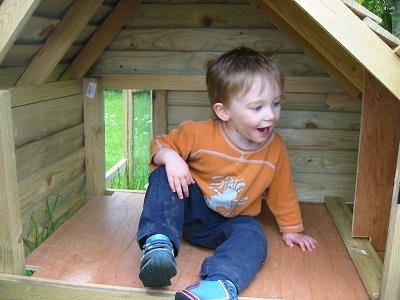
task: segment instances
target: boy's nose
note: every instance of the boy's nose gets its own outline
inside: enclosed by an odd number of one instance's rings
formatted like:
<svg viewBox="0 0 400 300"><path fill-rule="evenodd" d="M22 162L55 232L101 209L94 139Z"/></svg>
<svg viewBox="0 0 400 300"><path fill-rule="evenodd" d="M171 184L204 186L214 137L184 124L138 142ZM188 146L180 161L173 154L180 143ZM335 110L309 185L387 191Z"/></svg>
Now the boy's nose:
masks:
<svg viewBox="0 0 400 300"><path fill-rule="evenodd" d="M273 120L275 117L275 113L273 109L272 108L268 108L265 110L265 114L264 119L267 120Z"/></svg>

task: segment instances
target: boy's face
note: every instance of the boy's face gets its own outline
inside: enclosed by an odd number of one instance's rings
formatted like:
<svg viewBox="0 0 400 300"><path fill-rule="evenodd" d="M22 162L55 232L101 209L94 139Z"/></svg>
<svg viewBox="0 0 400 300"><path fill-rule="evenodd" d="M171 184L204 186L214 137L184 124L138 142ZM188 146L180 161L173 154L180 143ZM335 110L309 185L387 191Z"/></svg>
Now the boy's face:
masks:
<svg viewBox="0 0 400 300"><path fill-rule="evenodd" d="M221 119L226 122L228 134L233 141L240 147L244 149L253 149L268 141L276 124L280 120L281 107L280 103L281 95L280 85L271 83L271 81L257 75L251 88L247 94L236 96L229 100L229 105L222 108L225 113ZM265 88L262 91L262 80L267 80Z"/></svg>

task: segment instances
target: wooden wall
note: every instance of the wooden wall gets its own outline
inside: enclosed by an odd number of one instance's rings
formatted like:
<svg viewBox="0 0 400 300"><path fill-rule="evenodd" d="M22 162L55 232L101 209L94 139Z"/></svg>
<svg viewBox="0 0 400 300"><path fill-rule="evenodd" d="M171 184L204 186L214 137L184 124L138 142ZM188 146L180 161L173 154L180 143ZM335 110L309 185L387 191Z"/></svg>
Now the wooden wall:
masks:
<svg viewBox="0 0 400 300"><path fill-rule="evenodd" d="M12 112L18 185L18 193L21 210L22 230L23 238L33 239L34 222L32 217L43 227L46 223L46 199L52 208L54 221L76 206L80 205L84 200L83 192L85 183L84 162L85 150L83 146L83 99L81 81L63 81L34 86L20 87L11 89ZM56 195L61 196L55 204Z"/></svg>
<svg viewBox="0 0 400 300"><path fill-rule="evenodd" d="M286 79L282 119L278 128L289 148L296 187L300 200L321 203L326 195L340 196L347 201L353 201L356 169L361 103L348 95L314 62L295 46L270 23L245 1L207 1L151 0L143 2L128 23L108 47L90 71L90 76L136 75L140 79L140 75L151 76L175 75L188 77L204 76L208 60L216 57L223 52L242 45L261 51L277 60ZM201 120L211 117L205 88L190 91L183 81L165 87L165 100L156 99L159 106L162 101L167 101L165 122L165 126L157 126L169 130L186 119ZM135 86L131 88L147 88L153 85L146 82L146 86Z"/></svg>

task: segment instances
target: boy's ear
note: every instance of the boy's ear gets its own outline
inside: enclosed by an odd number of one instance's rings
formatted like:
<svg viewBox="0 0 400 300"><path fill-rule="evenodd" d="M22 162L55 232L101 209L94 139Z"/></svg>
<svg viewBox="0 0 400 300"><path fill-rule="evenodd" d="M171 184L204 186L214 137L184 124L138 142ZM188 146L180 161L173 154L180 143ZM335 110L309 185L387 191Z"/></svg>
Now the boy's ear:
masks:
<svg viewBox="0 0 400 300"><path fill-rule="evenodd" d="M228 121L230 118L229 112L225 106L224 104L220 103L215 103L213 106L214 111L218 118L223 121Z"/></svg>

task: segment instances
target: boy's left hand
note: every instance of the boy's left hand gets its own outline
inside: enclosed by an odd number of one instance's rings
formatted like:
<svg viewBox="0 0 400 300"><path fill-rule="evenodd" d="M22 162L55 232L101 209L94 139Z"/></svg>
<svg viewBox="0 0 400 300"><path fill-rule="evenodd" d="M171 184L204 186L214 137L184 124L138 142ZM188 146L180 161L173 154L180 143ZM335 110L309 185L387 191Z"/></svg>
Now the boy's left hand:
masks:
<svg viewBox="0 0 400 300"><path fill-rule="evenodd" d="M316 247L316 243L318 242L311 237L307 235L300 233L283 233L282 235L282 239L288 247L293 247L295 243L296 244L299 245L302 251L312 251L317 248Z"/></svg>

